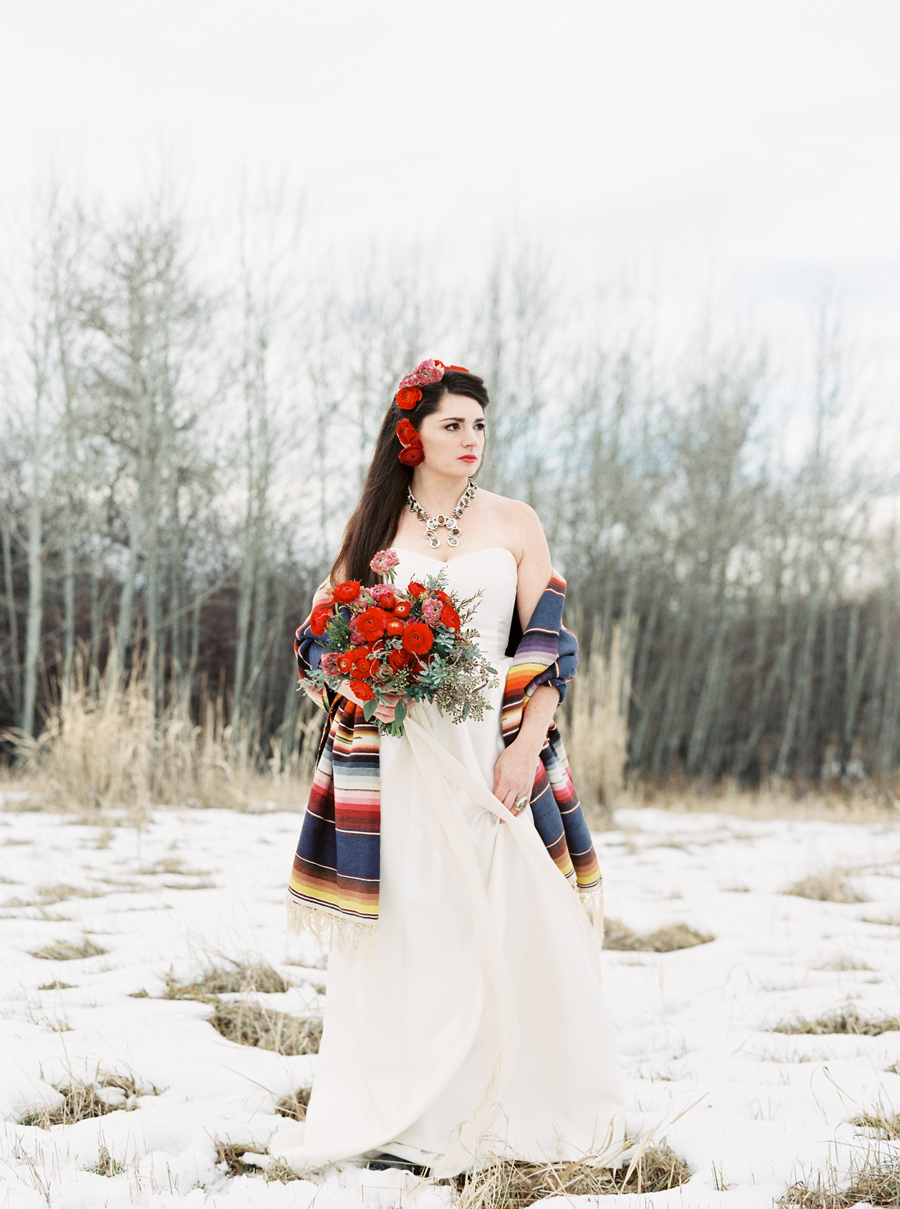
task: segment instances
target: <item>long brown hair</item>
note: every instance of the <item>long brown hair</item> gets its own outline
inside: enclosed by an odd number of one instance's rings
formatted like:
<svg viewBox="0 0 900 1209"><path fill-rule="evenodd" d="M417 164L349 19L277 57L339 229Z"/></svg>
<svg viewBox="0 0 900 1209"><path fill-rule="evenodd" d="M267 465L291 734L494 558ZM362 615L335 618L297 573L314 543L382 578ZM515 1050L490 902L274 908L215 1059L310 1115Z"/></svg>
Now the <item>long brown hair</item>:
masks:
<svg viewBox="0 0 900 1209"><path fill-rule="evenodd" d="M331 571L332 583L339 577L370 585L378 579L368 565L374 554L387 546L395 534L401 514L407 502L407 491L414 470L400 463L399 454L402 447L396 432L397 422L405 417L418 429L423 419L436 411L444 394L450 393L470 397L485 409L490 400L482 378L467 372L447 370L440 381L422 387L422 397L413 411L403 411L397 406L396 394L388 409L378 436L359 502L345 529L340 550Z"/></svg>

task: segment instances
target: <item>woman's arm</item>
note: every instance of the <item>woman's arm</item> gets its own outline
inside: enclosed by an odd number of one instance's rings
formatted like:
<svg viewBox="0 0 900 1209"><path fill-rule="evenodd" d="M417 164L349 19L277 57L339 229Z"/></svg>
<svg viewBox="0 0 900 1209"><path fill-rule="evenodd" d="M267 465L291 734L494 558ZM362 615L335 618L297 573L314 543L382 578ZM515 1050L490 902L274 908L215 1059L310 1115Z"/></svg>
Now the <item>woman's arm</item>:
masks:
<svg viewBox="0 0 900 1209"><path fill-rule="evenodd" d="M525 703L523 719L517 737L501 754L495 766L494 795L511 810L518 798L530 797L540 752L559 701L559 693L550 685L539 685ZM521 549L518 572L517 605L520 622L524 631L551 577L552 569L548 545L539 519L533 509L520 503L516 520Z"/></svg>

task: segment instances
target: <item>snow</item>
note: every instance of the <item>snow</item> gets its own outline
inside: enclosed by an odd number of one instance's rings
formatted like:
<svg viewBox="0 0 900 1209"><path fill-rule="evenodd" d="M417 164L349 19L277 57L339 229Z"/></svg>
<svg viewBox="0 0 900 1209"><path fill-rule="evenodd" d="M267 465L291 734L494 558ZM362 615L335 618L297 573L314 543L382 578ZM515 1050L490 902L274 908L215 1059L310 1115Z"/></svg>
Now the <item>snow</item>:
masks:
<svg viewBox="0 0 900 1209"><path fill-rule="evenodd" d="M268 960L293 986L288 992L259 998L276 1009L305 1015L322 1010L328 970L314 942L285 932L283 891L299 827L299 814L275 810L259 814L181 809L158 810L143 827L91 825L64 815L21 812L10 799L0 817L0 1209L125 1207L217 1209L316 1205L316 1209L404 1205L433 1209L450 1203L450 1190L402 1173L368 1171L350 1163L290 1184L266 1183L259 1174L230 1177L216 1161L215 1140L262 1146L287 1122L273 1111L279 1098L313 1080L315 1057L288 1057L227 1041L209 1025L209 1004L161 998L168 974L191 981L213 962ZM810 1018L852 1002L863 1015L900 1015L900 830L887 824L765 820L644 809L619 811L616 830L597 836L609 915L644 933L680 920L715 937L713 942L670 953L606 952L606 995L616 1022L629 1094L628 1129L667 1139L694 1172L688 1183L667 1193L606 1198L622 1206L768 1208L790 1183L811 1173L846 1172L872 1142L848 1120L864 1110L900 1111L900 1076L885 1069L900 1060L900 1035L790 1035L767 1030L782 1019ZM46 1130L15 1124L26 1108L62 1099L52 1084L99 1073L131 1074L147 1091L133 1109ZM802 878L840 869L865 902L815 902L781 892ZM77 960L40 960L31 952L64 939L80 943L87 936L107 952ZM92 1173L102 1145L125 1168L112 1178ZM40 889L62 884L99 895L52 901ZM55 980L72 984L69 989L38 990Z"/></svg>

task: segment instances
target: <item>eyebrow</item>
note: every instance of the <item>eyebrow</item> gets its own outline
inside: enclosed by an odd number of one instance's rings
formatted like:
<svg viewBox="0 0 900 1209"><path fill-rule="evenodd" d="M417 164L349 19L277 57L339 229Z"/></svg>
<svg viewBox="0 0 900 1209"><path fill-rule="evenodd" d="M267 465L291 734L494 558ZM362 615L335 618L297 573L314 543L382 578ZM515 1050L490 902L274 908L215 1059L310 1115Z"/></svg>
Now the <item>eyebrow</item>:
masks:
<svg viewBox="0 0 900 1209"><path fill-rule="evenodd" d="M465 423L466 417L448 417L446 416L442 418L441 422L458 422ZM483 417L477 417L475 422L483 421Z"/></svg>

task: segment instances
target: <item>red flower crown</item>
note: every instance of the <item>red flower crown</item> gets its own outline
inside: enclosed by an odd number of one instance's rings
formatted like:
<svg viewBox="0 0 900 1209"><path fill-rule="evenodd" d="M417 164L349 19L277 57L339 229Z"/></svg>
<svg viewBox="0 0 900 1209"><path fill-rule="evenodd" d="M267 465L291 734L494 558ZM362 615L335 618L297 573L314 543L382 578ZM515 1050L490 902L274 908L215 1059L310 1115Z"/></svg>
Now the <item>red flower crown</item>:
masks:
<svg viewBox="0 0 900 1209"><path fill-rule="evenodd" d="M396 396L398 407L405 411L413 410L422 397L421 387L440 381L447 370L469 373L465 367L453 365L446 366L440 360L430 359L418 364L413 371L401 380ZM412 467L420 464L424 459L424 451L418 433L409 420L402 418L397 425L396 434L403 447L398 457L402 464Z"/></svg>

